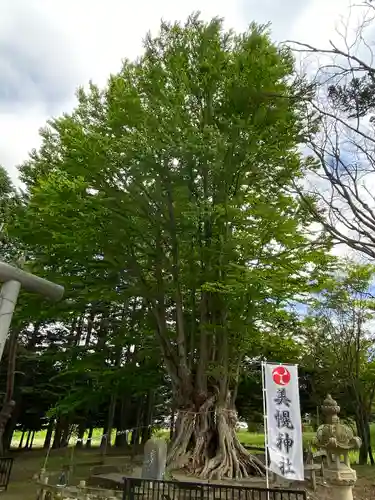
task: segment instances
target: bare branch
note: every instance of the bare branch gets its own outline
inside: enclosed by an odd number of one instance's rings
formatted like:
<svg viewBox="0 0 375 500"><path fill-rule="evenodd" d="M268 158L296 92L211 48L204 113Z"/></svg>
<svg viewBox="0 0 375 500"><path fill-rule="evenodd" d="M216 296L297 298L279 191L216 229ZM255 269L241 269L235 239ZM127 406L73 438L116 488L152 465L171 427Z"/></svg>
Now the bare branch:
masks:
<svg viewBox="0 0 375 500"><path fill-rule="evenodd" d="M318 48L304 42L287 41L294 51L300 54L322 56L324 63L319 63L315 74L306 75L315 86L316 93L307 106L311 117L312 112L319 117L320 130L310 137L307 145L320 166L318 170L309 169L303 186L299 186L298 190L303 201L315 218L333 238L335 242L345 244L371 258L375 258L375 133L371 115L375 110L375 88L374 45L367 35L367 30L375 28L375 9L373 4L368 0L360 5L351 7L347 21L341 24L338 34L343 42L339 45L331 40L329 48ZM349 22L354 10L360 8L360 21L353 33L349 28Z"/></svg>

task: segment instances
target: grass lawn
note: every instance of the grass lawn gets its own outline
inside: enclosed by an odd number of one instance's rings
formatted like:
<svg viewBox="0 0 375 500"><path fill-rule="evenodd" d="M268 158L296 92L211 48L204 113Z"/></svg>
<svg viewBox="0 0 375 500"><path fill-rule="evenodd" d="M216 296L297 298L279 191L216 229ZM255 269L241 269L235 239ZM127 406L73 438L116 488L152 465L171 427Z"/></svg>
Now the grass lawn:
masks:
<svg viewBox="0 0 375 500"><path fill-rule="evenodd" d="M8 490L7 492L1 494L2 500L35 500L37 489L33 476L44 466L46 452L40 448L30 451L14 452L15 459ZM97 449L90 451L74 451L73 470L73 483L77 484L81 480L86 480L89 476L91 467L98 463L101 457ZM51 450L50 456L48 460L47 470L56 472L57 478L65 465L71 463L71 452L72 448L65 450ZM52 480L51 483L57 482Z"/></svg>
<svg viewBox="0 0 375 500"><path fill-rule="evenodd" d="M45 430L35 434L33 450L29 451L18 451L18 445L22 433L16 432L12 442L15 460L8 492L2 494L3 500L35 500L36 494L36 485L32 479L34 474L39 472L44 463L47 451L42 449L45 437ZM93 450L74 450L73 446L62 450L51 450L47 466L48 471L61 472L64 464L74 463L73 482L77 483L80 479L87 479L91 468L101 457L97 448L100 443L102 430L96 429L93 435ZM373 492L373 487L375 476L375 468L368 466L356 467L359 480L356 489L358 499L373 499L375 494L367 495L367 491ZM250 433L241 429L238 433L241 442L244 444L262 447L264 446L264 435L259 433ZM306 431L303 436L304 446L313 440L315 433ZM358 454L351 454L352 463L356 462ZM375 426L372 426L372 437L375 444ZM70 442L72 446L75 442L74 436ZM156 433L168 435L167 431L163 432ZM364 497L361 490L365 491Z"/></svg>
<svg viewBox="0 0 375 500"><path fill-rule="evenodd" d="M252 446L264 447L264 433L252 433L245 430L241 430L237 433L242 444ZM46 431L41 431L36 433L34 438L33 449L42 449L45 438ZM303 432L303 440L304 448L307 448L309 444L313 442L315 436L315 432ZM95 429L93 433L92 444L94 448L100 445L102 433L102 429ZM12 448L17 450L21 436L21 432L15 432L12 442ZM358 459L358 452L354 451L350 453L350 459L352 463L357 463ZM169 431L160 430L155 433L155 435L169 437ZM375 445L375 425L372 425L371 430L372 441ZM70 445L74 445L77 439L73 436L70 441ZM112 444L114 444L115 436L115 432L113 432L112 439Z"/></svg>
<svg viewBox="0 0 375 500"><path fill-rule="evenodd" d="M40 448L36 448L30 451L13 451L15 460L8 492L2 494L2 500L35 500L36 496L36 485L32 478L35 473L39 472L44 463L46 451ZM92 466L98 462L101 457L97 448L89 451L82 450L74 450L73 471L73 480L72 482L76 484L79 480L88 478ZM355 490L357 500L373 500L375 497L374 483L375 473L375 468L368 466L357 467L358 481ZM71 462L73 447L63 450L51 450L50 456L48 461L47 470L54 471L58 474L66 464ZM264 437L260 434L250 434L242 431L240 434L242 441L255 446L262 446ZM324 496L320 500L327 500L330 496ZM326 495L330 495L329 490ZM52 483L56 482L51 480Z"/></svg>
<svg viewBox="0 0 375 500"><path fill-rule="evenodd" d="M244 430L241 430L237 433L242 444L249 445L264 447L265 442L263 433L254 433L248 432ZM303 435L304 446L306 446L313 440L315 436L315 432L305 432Z"/></svg>
<svg viewBox="0 0 375 500"><path fill-rule="evenodd" d="M241 430L237 433L242 444L264 447L264 433L256 433L248 432L245 430ZM45 439L46 431L40 431L35 434L33 449L42 447ZM100 445L102 433L102 429L94 429L92 440L93 447L96 447ZM303 436L304 448L315 439L315 432L304 432ZM17 450L21 436L21 432L16 431L14 434L12 442L12 448ZM160 430L154 433L159 436L167 436L169 435L168 431ZM371 430L372 441L375 446L375 425L372 425ZM71 446L76 442L76 438L73 436L70 441ZM112 433L112 443L114 443L115 437L115 432ZM26 437L25 436L24 443L25 444Z"/></svg>
<svg viewBox="0 0 375 500"><path fill-rule="evenodd" d="M46 430L41 430L43 431L36 432L33 443L33 448L39 448L43 447L44 442L46 435ZM94 429L92 439L92 444L94 447L100 445L102 433L103 433L102 429L98 428L99 429ZM19 443L21 438L22 432L16 431L13 436L11 447L14 449L18 448ZM74 444L76 442L76 438L73 436L70 441L70 444ZM112 438L113 442L115 438L115 432L113 432ZM25 445L26 441L26 436L25 434L23 445ZM88 436L86 434L85 438Z"/></svg>

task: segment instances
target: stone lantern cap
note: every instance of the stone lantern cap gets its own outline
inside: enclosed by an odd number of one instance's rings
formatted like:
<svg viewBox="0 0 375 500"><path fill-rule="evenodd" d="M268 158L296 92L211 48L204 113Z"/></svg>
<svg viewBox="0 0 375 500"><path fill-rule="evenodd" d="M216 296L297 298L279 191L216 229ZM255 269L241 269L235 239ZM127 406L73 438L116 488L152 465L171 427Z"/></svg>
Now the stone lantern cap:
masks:
<svg viewBox="0 0 375 500"><path fill-rule="evenodd" d="M340 407L334 399L328 394L321 408L325 418L325 423L318 428L316 438L316 443L319 448L324 448L335 453L345 452L352 449L359 449L361 445L361 438L355 437L352 430L348 425L340 423L338 415L340 411Z"/></svg>

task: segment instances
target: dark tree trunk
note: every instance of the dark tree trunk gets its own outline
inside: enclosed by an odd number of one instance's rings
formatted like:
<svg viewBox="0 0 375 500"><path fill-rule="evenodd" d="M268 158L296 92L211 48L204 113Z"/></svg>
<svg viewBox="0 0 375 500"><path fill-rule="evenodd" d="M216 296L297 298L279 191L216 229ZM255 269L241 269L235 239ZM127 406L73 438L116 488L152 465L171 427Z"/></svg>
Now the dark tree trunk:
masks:
<svg viewBox="0 0 375 500"><path fill-rule="evenodd" d="M86 449L90 449L92 446L93 427L92 423L89 427L88 438L87 436L86 446L85 444Z"/></svg>
<svg viewBox="0 0 375 500"><path fill-rule="evenodd" d="M52 438L54 427L54 420L52 419L50 419L48 425L46 434L43 446L44 449L49 449L51 445Z"/></svg>
<svg viewBox="0 0 375 500"><path fill-rule="evenodd" d="M108 438L108 435L107 430L108 432L107 421L103 427L102 435L100 444L100 448L103 449L105 446L106 448L106 442Z"/></svg>
<svg viewBox="0 0 375 500"><path fill-rule="evenodd" d="M374 465L374 460L372 452L371 441L370 427L368 419L363 410L363 408L357 408L356 423L358 436L362 439L362 445L359 451L359 465L366 465L369 458L371 465Z"/></svg>
<svg viewBox="0 0 375 500"><path fill-rule="evenodd" d="M76 444L76 448L79 449L83 448L83 440L86 428L86 420L83 420L79 423L77 440Z"/></svg>
<svg viewBox="0 0 375 500"><path fill-rule="evenodd" d="M52 447L53 449L57 449L60 448L61 444L61 440L62 430L61 425L59 420L58 419L56 426L53 440Z"/></svg>
<svg viewBox="0 0 375 500"><path fill-rule="evenodd" d="M154 395L154 391L149 389L145 403L146 408L145 408L143 421L142 426L141 444L146 444L147 440L151 438L152 430L153 417Z"/></svg>
<svg viewBox="0 0 375 500"><path fill-rule="evenodd" d="M118 429L116 433L115 443L115 447L120 447L118 448L130 446L129 445L128 438L128 436L129 433L127 429Z"/></svg>
<svg viewBox="0 0 375 500"><path fill-rule="evenodd" d="M30 439L32 431L29 430L27 434L27 441L26 439L25 449L28 449L29 447Z"/></svg>
<svg viewBox="0 0 375 500"><path fill-rule="evenodd" d="M170 419L170 431L169 433L170 437L170 441L172 441L174 436L175 424L175 409L173 405L172 404Z"/></svg>
<svg viewBox="0 0 375 500"><path fill-rule="evenodd" d="M6 391L3 406L0 412L0 456L4 456L6 448L5 436L4 435L6 426L13 413L15 407L15 403L13 400L16 362L17 348L17 341L20 328L13 328L11 331L8 343L8 362L6 384Z"/></svg>
<svg viewBox="0 0 375 500"><path fill-rule="evenodd" d="M128 426L127 425L127 418L129 403L129 398L126 394L122 398L121 403L120 416L119 421L119 425L117 429L115 444L116 447L123 447L128 445L127 439L127 435L126 431Z"/></svg>
<svg viewBox="0 0 375 500"><path fill-rule="evenodd" d="M134 452L139 444L140 436L140 430L142 419L142 405L140 400L138 398L137 403L137 410L136 425L134 429L133 427L131 438L131 443L133 451Z"/></svg>
<svg viewBox="0 0 375 500"><path fill-rule="evenodd" d="M32 431L32 434L29 448L32 449L35 436L36 431L34 431L36 430Z"/></svg>
<svg viewBox="0 0 375 500"><path fill-rule="evenodd" d="M370 465L374 465L374 460L372 452L371 439L371 434L369 420L366 414L364 417L364 432L366 436L366 443L367 455L365 464L366 462L367 464L367 457L370 461Z"/></svg>
<svg viewBox="0 0 375 500"><path fill-rule="evenodd" d="M17 424L18 412L14 411L10 419L7 424L5 429L3 438L4 444L4 451L6 452L10 450L13 437L15 430Z"/></svg>
<svg viewBox="0 0 375 500"><path fill-rule="evenodd" d="M137 428L133 428L131 432L130 444L133 446L137 444L139 444L139 433Z"/></svg>
<svg viewBox="0 0 375 500"><path fill-rule="evenodd" d="M107 420L107 438L103 444L102 451L105 455L108 447L109 449L112 445L112 431L113 431L115 415L117 403L118 390L118 386L114 384L113 388L113 392L111 393L108 411ZM117 369L120 366L122 353L122 348L117 350L115 360L115 365ZM105 327L105 332L107 331L107 327Z"/></svg>
<svg viewBox="0 0 375 500"><path fill-rule="evenodd" d="M55 449L61 448L62 444L62 439L64 431L65 425L65 418L61 417L59 417L56 424L52 448Z"/></svg>
<svg viewBox="0 0 375 500"><path fill-rule="evenodd" d="M370 462L371 465L373 466L375 463L372 450L371 439L371 435L370 426L368 422L366 426L367 431L368 447L368 455Z"/></svg>
<svg viewBox="0 0 375 500"><path fill-rule="evenodd" d="M366 444L363 440L359 453L359 465L363 465L367 464L367 457L368 455L366 447Z"/></svg>
<svg viewBox="0 0 375 500"><path fill-rule="evenodd" d="M110 448L112 444L112 434L114 422L115 413L117 401L117 390L115 393L111 395L110 404L109 404L107 420L107 434L106 447Z"/></svg>
<svg viewBox="0 0 375 500"><path fill-rule="evenodd" d="M3 438L4 442L4 448L6 452L10 450L13 437L17 424L20 414L22 408L21 403L21 399L22 398L18 397L13 411L12 410L11 416L6 425Z"/></svg>
<svg viewBox="0 0 375 500"><path fill-rule="evenodd" d="M141 438L141 444L143 445L151 438L152 434L152 427L150 426L144 426L146 427L142 427Z"/></svg>
<svg viewBox="0 0 375 500"><path fill-rule="evenodd" d="M62 430L61 443L61 447L66 448L64 447L68 447L70 438L70 423L68 418L65 418Z"/></svg>
<svg viewBox="0 0 375 500"><path fill-rule="evenodd" d="M9 426L8 426L4 434L4 451L7 452L10 450L15 430L15 426L16 424L13 425Z"/></svg>
<svg viewBox="0 0 375 500"><path fill-rule="evenodd" d="M22 431L22 432L18 448L22 448L23 443L25 434L25 431Z"/></svg>

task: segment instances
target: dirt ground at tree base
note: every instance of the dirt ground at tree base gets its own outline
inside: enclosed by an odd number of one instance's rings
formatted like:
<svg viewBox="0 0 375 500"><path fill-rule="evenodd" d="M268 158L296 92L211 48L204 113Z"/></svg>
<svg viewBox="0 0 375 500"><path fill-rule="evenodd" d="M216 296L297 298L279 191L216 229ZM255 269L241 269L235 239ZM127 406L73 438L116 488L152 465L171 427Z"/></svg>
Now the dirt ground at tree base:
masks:
<svg viewBox="0 0 375 500"><path fill-rule="evenodd" d="M354 500L375 500L375 467L367 466L354 466L357 472L357 482L353 490ZM326 485L322 485L323 479L317 476L317 491L313 492L307 485L308 495L309 500L332 500L332 490Z"/></svg>
<svg viewBox="0 0 375 500"><path fill-rule="evenodd" d="M32 476L39 472L44 463L45 453L42 449L28 452L15 453L15 460L8 491L1 494L2 500L36 500L36 486ZM375 500L375 467L367 466L356 467L358 479L357 483L354 489L354 496L355 500ZM85 451L75 452L72 483L77 484L80 480L89 478L90 473L90 469L100 461L101 457L97 450ZM72 458L71 453L71 448L65 451L61 450L52 450L47 466L48 471L54 471L58 474L66 464L71 462ZM318 488L315 493L308 488L308 500L332 500L332 493L330 488L318 484ZM239 481L231 482L237 486L241 484L244 486L264 486L264 480L254 478L253 480ZM173 475L176 480L194 481L194 478L181 475L177 473ZM111 463L115 459L123 461L128 460L133 460L129 457L118 457L112 456ZM219 483L228 484L227 480ZM320 482L321 478L316 478Z"/></svg>
<svg viewBox="0 0 375 500"><path fill-rule="evenodd" d="M375 500L375 485L370 482L359 480L353 492L354 500ZM313 492L309 491L308 496L309 500L332 500L332 492L330 488L322 487L318 487L317 491Z"/></svg>
<svg viewBox="0 0 375 500"><path fill-rule="evenodd" d="M355 487L353 491L354 500L375 500L375 485L370 482L366 480L360 479ZM332 500L332 491L330 488L318 485L316 493L308 489L308 500Z"/></svg>
<svg viewBox="0 0 375 500"><path fill-rule="evenodd" d="M356 470L358 479L354 491L355 500L375 500L375 466L358 466L354 467Z"/></svg>

